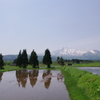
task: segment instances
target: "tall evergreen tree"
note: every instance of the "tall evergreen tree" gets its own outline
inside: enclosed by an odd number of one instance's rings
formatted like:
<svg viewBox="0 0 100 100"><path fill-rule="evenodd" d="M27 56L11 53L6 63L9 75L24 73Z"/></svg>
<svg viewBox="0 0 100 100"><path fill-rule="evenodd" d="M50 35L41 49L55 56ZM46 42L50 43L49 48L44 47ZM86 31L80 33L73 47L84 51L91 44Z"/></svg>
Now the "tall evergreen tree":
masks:
<svg viewBox="0 0 100 100"><path fill-rule="evenodd" d="M21 61L23 69L24 68L26 68L28 64L28 58L26 49L24 49L21 56L22 57L22 61Z"/></svg>
<svg viewBox="0 0 100 100"><path fill-rule="evenodd" d="M50 52L47 48L45 51L45 54L43 58L43 64L46 64L49 69L51 64L52 64L52 60Z"/></svg>
<svg viewBox="0 0 100 100"><path fill-rule="evenodd" d="M22 67L22 58L21 51L20 49L19 54L16 61L16 65L20 67Z"/></svg>
<svg viewBox="0 0 100 100"><path fill-rule="evenodd" d="M3 57L1 53L0 56L0 69L5 69L3 68L4 64Z"/></svg>
<svg viewBox="0 0 100 100"><path fill-rule="evenodd" d="M31 53L30 57L29 62L32 66L33 68L37 68L35 67L39 65L38 57L35 51L33 50Z"/></svg>

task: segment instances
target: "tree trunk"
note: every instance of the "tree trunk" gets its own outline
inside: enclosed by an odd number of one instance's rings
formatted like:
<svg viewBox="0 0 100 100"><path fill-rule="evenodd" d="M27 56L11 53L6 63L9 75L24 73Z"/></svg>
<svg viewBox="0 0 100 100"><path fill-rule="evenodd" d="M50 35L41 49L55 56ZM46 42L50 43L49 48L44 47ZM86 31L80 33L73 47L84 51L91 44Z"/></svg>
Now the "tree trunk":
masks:
<svg viewBox="0 0 100 100"><path fill-rule="evenodd" d="M50 64L48 64L47 67L50 68Z"/></svg>
<svg viewBox="0 0 100 100"><path fill-rule="evenodd" d="M0 69L4 69L3 66L0 66Z"/></svg>
<svg viewBox="0 0 100 100"><path fill-rule="evenodd" d="M33 68L36 68L35 64L34 66L33 64Z"/></svg>

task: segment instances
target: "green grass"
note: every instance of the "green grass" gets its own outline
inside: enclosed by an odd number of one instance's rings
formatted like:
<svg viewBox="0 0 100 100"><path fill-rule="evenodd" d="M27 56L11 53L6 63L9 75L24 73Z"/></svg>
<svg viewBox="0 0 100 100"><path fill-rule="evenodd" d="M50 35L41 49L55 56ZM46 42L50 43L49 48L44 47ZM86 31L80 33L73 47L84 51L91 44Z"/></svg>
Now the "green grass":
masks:
<svg viewBox="0 0 100 100"><path fill-rule="evenodd" d="M100 76L96 75L94 75L91 73L86 71L71 67L64 67L62 70L62 74L63 72L65 80L65 84L68 90L69 94L71 100L99 100L100 96Z"/></svg>
<svg viewBox="0 0 100 100"><path fill-rule="evenodd" d="M4 65L4 69L0 69L0 72L11 71L21 69L19 67L6 65L5 67Z"/></svg>
<svg viewBox="0 0 100 100"><path fill-rule="evenodd" d="M94 62L90 63L82 63L78 64L76 63L72 64L72 67L100 67L100 62ZM67 64L66 63L66 65L67 65Z"/></svg>
<svg viewBox="0 0 100 100"><path fill-rule="evenodd" d="M18 66L14 66L6 65L5 64L4 69L0 69L0 72L10 71L22 69L24 68L19 68ZM39 65L39 69L44 69L48 69L46 65L42 64ZM49 68L52 69L58 69L58 67L59 67L61 66L56 63L54 63L51 65L51 67L54 66L52 67L56 66L57 68ZM38 68L32 68L31 64L30 66L29 64L26 69L38 69Z"/></svg>
<svg viewBox="0 0 100 100"><path fill-rule="evenodd" d="M100 63L85 63L81 64L75 64L72 66L77 67L100 67Z"/></svg>

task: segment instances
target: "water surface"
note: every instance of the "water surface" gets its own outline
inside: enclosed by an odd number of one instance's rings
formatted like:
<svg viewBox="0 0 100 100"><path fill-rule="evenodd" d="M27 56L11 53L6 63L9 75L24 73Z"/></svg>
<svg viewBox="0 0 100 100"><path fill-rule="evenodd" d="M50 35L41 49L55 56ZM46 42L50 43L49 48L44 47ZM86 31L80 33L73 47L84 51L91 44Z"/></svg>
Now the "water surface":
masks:
<svg viewBox="0 0 100 100"><path fill-rule="evenodd" d="M0 73L0 100L70 100L68 94L68 93L64 84L64 80L63 76L60 71L48 70L17 70L19 71L15 71Z"/></svg>
<svg viewBox="0 0 100 100"><path fill-rule="evenodd" d="M100 67L76 67L79 69L85 70L93 73L94 74L96 74L100 76Z"/></svg>

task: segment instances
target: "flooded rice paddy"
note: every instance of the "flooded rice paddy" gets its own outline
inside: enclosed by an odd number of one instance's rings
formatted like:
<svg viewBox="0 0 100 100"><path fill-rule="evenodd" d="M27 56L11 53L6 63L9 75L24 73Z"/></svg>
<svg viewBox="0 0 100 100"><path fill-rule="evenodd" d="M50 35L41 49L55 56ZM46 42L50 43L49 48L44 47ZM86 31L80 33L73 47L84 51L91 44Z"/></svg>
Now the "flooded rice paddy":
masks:
<svg viewBox="0 0 100 100"><path fill-rule="evenodd" d="M8 72L0 73L0 100L70 100L64 83L64 78L60 71L48 70L20 70L16 71L12 71Z"/></svg>
<svg viewBox="0 0 100 100"><path fill-rule="evenodd" d="M93 73L94 74L96 74L100 76L100 67L76 67L79 69L85 70Z"/></svg>

